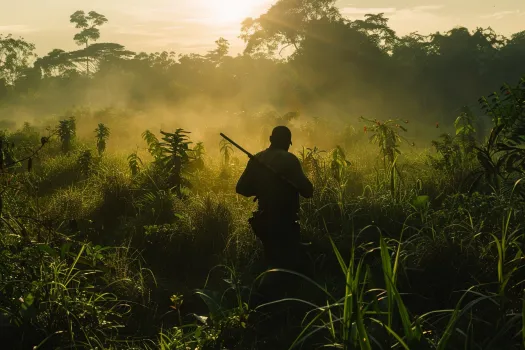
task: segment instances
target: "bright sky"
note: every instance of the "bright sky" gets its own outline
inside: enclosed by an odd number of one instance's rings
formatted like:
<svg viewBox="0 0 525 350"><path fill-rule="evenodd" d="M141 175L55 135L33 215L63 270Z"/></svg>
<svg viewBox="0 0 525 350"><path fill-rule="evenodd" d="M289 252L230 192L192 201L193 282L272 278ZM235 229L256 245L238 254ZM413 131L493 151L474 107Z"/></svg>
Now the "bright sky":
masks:
<svg viewBox="0 0 525 350"><path fill-rule="evenodd" d="M70 50L75 48L73 37L77 30L69 22L69 16L77 10L89 11L93 10L105 15L109 21L102 29L101 42L118 42L135 51L153 51L172 50L179 53L197 52L202 53L214 47L214 41L222 36L232 42L232 51L239 52L242 48L242 42L239 38L241 20L249 15L255 17L265 11L273 0L88 0L0 0L0 34L12 33L36 44L38 54L43 55L55 48ZM390 19L391 27L400 34L405 34L415 31L425 34L437 31L445 31L459 25L472 29L490 26L498 32L506 35L525 30L525 0L339 0L338 4L345 15L352 19L361 18L364 14L384 12Z"/></svg>

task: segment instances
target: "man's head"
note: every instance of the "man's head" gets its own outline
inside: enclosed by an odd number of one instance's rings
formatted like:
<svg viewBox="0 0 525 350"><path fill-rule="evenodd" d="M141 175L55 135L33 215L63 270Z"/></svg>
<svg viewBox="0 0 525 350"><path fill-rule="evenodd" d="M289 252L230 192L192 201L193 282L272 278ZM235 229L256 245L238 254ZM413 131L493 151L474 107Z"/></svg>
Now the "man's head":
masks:
<svg viewBox="0 0 525 350"><path fill-rule="evenodd" d="M289 148L292 143L291 138L292 137L290 129L285 126L278 126L273 129L272 134L270 137L271 147L273 147L281 149L288 151Z"/></svg>

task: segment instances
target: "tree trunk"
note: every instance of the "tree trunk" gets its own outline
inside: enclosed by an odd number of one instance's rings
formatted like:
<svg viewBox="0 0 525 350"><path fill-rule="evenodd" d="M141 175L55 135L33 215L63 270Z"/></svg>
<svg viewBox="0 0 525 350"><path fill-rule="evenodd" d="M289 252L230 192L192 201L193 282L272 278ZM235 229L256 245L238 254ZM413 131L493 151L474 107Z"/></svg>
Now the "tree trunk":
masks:
<svg viewBox="0 0 525 350"><path fill-rule="evenodd" d="M88 78L89 76L89 72L90 74L89 67L89 57L90 56L86 55L86 68ZM89 46L87 41L86 44L86 51L88 47Z"/></svg>

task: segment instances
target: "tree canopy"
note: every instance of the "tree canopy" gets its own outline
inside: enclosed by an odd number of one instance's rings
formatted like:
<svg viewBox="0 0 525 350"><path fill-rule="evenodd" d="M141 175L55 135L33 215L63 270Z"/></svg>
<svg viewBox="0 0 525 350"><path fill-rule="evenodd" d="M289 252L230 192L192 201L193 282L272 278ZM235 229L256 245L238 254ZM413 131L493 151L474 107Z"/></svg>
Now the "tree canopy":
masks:
<svg viewBox="0 0 525 350"><path fill-rule="evenodd" d="M329 112L340 117L366 115L376 117L401 116L414 119L430 118L434 121L452 120L461 106L475 103L478 97L496 89L504 82L515 83L525 72L525 31L507 38L488 28L470 29L459 27L425 36L417 33L400 37L390 26L385 14L369 14L362 19L353 21L343 18L333 0L279 0L259 17L246 19L240 30L246 45L243 53L234 57L229 54L230 43L222 37L216 41L216 48L205 54L177 54L173 52L134 53L117 43L97 43L101 36L100 27L109 20L104 16L95 12L76 11L69 20L81 31L72 39L83 48L70 52L57 48L43 57L35 57L33 44L9 35L0 36L0 105L47 105L57 109L82 104L85 88L119 90L119 96L133 106L160 103L176 103L191 97L205 97L226 103L233 109L255 111L262 106L272 105L276 110L288 111L292 108L310 114L328 113L321 106L329 106ZM113 104L107 93L99 104Z"/></svg>

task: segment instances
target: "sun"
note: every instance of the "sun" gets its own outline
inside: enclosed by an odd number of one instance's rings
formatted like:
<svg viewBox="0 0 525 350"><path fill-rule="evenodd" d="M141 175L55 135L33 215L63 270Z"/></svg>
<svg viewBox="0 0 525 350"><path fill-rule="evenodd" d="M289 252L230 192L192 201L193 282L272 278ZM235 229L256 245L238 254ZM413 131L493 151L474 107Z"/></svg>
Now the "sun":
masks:
<svg viewBox="0 0 525 350"><path fill-rule="evenodd" d="M208 16L216 22L223 23L231 23L235 22L239 23L247 17L255 16L261 13L266 5L272 1L264 0L201 0L206 8Z"/></svg>

